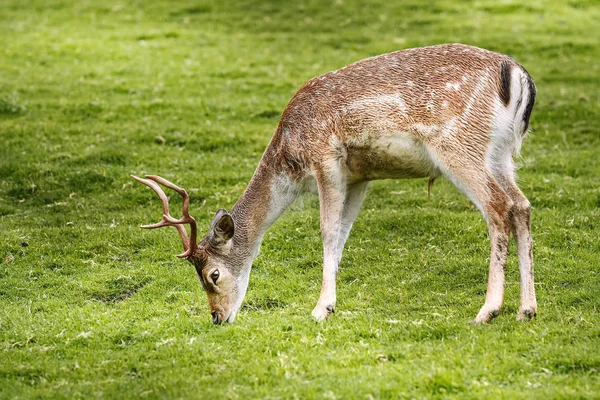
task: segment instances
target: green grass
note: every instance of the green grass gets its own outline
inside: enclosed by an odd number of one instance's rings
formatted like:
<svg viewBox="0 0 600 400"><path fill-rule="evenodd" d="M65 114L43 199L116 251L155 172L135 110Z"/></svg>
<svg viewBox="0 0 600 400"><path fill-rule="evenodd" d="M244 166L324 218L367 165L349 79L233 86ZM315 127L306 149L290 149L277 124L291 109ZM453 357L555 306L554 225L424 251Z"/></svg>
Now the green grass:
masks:
<svg viewBox="0 0 600 400"><path fill-rule="evenodd" d="M600 7L594 1L492 1L463 2L379 1L365 6L353 1L264 2L3 0L0 6L0 389L1 398L361 398L600 398L600 221L600 62ZM244 189L291 96L307 79L365 57L398 49L447 42L462 42L509 54L525 66L536 81L539 96L532 118L533 131L521 150L520 185L532 202L538 316L533 322L517 322L518 268L513 245L507 272L506 305L498 318L485 327L468 325L484 301L489 245L485 223L470 203L447 181L437 182L428 201L426 180L375 182L346 247L340 270L337 313L323 325L309 318L320 289L321 259L317 199L309 197L294 206L267 234L253 271L244 307L233 325L212 326L205 296L190 265L172 256L182 250L175 231L140 231L137 226L160 219L160 209L154 194L129 178L129 174L159 173L191 190L192 212L204 233L217 207L230 208Z"/></svg>

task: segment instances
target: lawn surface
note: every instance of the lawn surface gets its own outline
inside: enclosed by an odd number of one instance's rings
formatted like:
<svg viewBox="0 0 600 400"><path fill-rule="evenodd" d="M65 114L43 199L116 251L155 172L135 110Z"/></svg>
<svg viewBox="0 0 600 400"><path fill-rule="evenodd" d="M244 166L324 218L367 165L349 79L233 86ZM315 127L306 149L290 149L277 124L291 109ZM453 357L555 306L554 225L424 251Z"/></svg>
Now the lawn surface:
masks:
<svg viewBox="0 0 600 400"><path fill-rule="evenodd" d="M460 2L382 1L362 6L353 1L263 2L2 0L0 7L0 398L398 398L600 398L600 123L600 6L592 1L494 1ZM173 230L140 231L138 225L160 219L160 207L154 193L129 179L129 174L157 173L187 187L192 195L191 209L203 233L218 207L230 209L244 189L290 98L307 79L369 56L399 49L446 42L462 42L509 54L526 67L538 85L538 99L532 117L532 130L519 158L521 187L532 202L538 317L532 322L518 322L518 267L513 244L509 262L505 308L488 326L469 326L484 300L490 247L485 223L469 201L446 180L437 181L427 199L427 180L375 182L346 247L340 270L337 311L327 323L317 324L310 317L321 287L321 249L316 198L310 196L297 203L267 234L253 271L244 306L234 325L212 326L206 299L191 265L174 257L182 248Z"/></svg>

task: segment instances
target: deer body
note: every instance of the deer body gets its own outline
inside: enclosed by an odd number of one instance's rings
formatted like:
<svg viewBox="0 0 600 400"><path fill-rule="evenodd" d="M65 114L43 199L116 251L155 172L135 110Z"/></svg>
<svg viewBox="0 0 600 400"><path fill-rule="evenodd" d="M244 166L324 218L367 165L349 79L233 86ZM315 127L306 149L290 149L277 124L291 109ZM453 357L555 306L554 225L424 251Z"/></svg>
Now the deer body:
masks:
<svg viewBox="0 0 600 400"><path fill-rule="evenodd" d="M529 119L535 98L535 86L526 71L509 57L469 46L453 44L404 50L366 59L308 81L290 101L248 187L229 214L222 210L215 216L209 233L187 257L195 266L209 297L214 322L233 321L246 292L251 265L259 250L261 240L266 231L281 214L312 182L316 182L319 194L324 257L323 281L320 297L312 315L318 320L326 319L334 310L336 299L335 289L337 272L345 242L364 199L369 180L447 176L480 209L488 224L491 243L490 272L485 303L474 322L486 322L498 314L503 302L504 270L507 261L509 236L511 231L517 243L521 278L521 303L519 318L532 317L536 313L531 246L529 202L515 183L513 154L519 151L522 139L527 132ZM211 274L216 270L217 280Z"/></svg>

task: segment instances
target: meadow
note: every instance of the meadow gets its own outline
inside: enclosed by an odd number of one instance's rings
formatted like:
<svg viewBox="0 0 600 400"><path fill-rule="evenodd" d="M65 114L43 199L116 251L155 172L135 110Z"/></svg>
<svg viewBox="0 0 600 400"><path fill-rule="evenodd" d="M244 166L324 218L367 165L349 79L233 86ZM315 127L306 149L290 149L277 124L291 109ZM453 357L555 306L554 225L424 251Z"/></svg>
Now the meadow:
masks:
<svg viewBox="0 0 600 400"><path fill-rule="evenodd" d="M2 0L0 12L0 398L213 398L234 399L509 398L600 398L600 62L600 6L594 1L369 1L140 1ZM253 267L248 294L235 324L212 325L207 300L191 265L173 256L182 251L179 239L173 230L141 231L139 225L160 220L159 202L150 190L132 181L128 175L159 174L187 188L192 198L190 210L204 235L217 208L231 208L246 186L290 98L306 80L362 58L399 49L459 41L510 55L524 66L536 82L538 95L531 121L532 130L518 158L520 186L531 202L538 315L533 321L517 322L519 282L515 246L511 244L504 309L490 325L470 326L485 297L490 243L485 222L473 205L446 180L437 180L428 199L426 179L375 181L347 243L340 269L336 314L322 325L309 316L319 296L322 258L317 198L308 196L294 205L268 232ZM177 196L172 196L173 214L179 213Z"/></svg>

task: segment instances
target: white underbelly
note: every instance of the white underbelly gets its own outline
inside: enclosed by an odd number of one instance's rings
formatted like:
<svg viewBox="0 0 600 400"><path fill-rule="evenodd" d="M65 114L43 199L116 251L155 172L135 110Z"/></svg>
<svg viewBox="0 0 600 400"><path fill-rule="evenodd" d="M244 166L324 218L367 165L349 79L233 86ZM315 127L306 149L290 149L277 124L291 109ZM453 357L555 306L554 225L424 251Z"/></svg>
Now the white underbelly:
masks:
<svg viewBox="0 0 600 400"><path fill-rule="evenodd" d="M348 145L347 165L350 172L356 179L365 180L372 180L394 178L414 178L434 176L438 176L439 172L424 144L407 133L384 133L376 136L372 135L364 136L364 141L357 137Z"/></svg>

